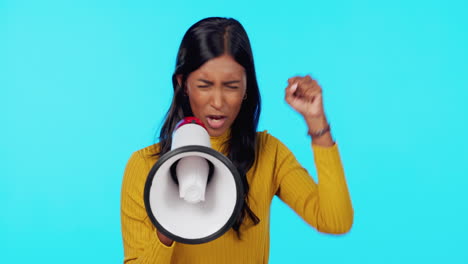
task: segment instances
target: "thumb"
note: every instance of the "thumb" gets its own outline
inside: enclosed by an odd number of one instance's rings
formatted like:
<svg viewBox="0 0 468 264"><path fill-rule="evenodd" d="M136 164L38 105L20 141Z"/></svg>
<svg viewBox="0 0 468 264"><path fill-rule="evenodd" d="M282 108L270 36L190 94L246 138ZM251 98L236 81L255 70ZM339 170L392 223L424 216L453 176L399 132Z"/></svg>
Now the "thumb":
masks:
<svg viewBox="0 0 468 264"><path fill-rule="evenodd" d="M292 102L295 98L294 94L297 89L298 83L291 84L293 85L287 87L285 93L286 91L285 97L285 99L290 105Z"/></svg>
<svg viewBox="0 0 468 264"><path fill-rule="evenodd" d="M285 99L288 104L294 109L297 111L299 108L301 103L299 98L295 95L293 94L296 92L298 85L298 83L294 83L294 84L287 88L286 87L286 92Z"/></svg>

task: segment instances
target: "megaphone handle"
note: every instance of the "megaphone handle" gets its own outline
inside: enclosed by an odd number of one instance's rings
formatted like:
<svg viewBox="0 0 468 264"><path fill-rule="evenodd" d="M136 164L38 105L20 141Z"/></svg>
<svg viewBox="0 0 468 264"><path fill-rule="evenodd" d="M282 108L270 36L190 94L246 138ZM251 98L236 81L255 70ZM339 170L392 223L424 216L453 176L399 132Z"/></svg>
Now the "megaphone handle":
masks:
<svg viewBox="0 0 468 264"><path fill-rule="evenodd" d="M179 159L171 165L170 170L171 177L176 184L176 185L180 185L179 184L176 171L177 165L181 159ZM214 166L212 162L206 159L205 160L207 161L209 168L208 176L207 180L207 184L211 182L210 181L213 175L214 171Z"/></svg>

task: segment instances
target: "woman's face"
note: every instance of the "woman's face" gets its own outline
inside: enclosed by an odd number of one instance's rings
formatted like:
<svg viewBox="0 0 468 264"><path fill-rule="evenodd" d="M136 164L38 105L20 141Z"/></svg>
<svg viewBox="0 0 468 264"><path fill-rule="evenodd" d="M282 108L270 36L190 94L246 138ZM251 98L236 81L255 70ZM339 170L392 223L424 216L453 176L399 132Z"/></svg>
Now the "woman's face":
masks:
<svg viewBox="0 0 468 264"><path fill-rule="evenodd" d="M246 76L244 68L239 64L229 55L224 55L209 60L195 71L189 74L186 83L186 92L189 98L190 105L194 116L200 119L205 125L210 136L220 136L230 128L239 113L246 90Z"/></svg>

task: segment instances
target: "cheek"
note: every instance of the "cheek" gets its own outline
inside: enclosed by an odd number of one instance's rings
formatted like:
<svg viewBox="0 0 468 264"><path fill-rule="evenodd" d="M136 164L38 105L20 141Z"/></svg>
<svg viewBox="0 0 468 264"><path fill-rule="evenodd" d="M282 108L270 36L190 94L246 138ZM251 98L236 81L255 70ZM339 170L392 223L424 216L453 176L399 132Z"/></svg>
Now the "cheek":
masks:
<svg viewBox="0 0 468 264"><path fill-rule="evenodd" d="M192 110L192 112L196 113L200 111L203 105L204 105L203 102L201 102L200 98L197 98L193 96L191 97L189 97L190 106Z"/></svg>
<svg viewBox="0 0 468 264"><path fill-rule="evenodd" d="M229 97L229 103L230 107L234 108L237 110L239 110L241 107L244 101L245 92L238 92L240 93L233 94L233 95Z"/></svg>
<svg viewBox="0 0 468 264"><path fill-rule="evenodd" d="M197 89L191 86L193 85L189 84L187 85L186 96L188 96L190 103L194 105L199 105L203 104L202 100L206 100L204 94Z"/></svg>
<svg viewBox="0 0 468 264"><path fill-rule="evenodd" d="M238 112L242 106L243 101L243 97L242 95L240 96L233 96L229 98L229 105L232 110Z"/></svg>

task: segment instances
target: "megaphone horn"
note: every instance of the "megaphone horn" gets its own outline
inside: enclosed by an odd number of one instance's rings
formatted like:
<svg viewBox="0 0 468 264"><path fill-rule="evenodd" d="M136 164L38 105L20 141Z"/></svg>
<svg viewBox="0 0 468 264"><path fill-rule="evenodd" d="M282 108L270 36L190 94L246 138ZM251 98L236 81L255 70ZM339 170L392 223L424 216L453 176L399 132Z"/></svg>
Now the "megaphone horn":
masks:
<svg viewBox="0 0 468 264"><path fill-rule="evenodd" d="M209 242L219 237L229 230L238 218L242 209L243 201L243 188L239 173L230 160L219 152L211 148L209 135L200 120L190 117L180 121L173 132L171 150L159 158L150 171L145 184L144 197L145 206L149 217L154 225L162 234L175 241L188 244L197 244Z"/></svg>

